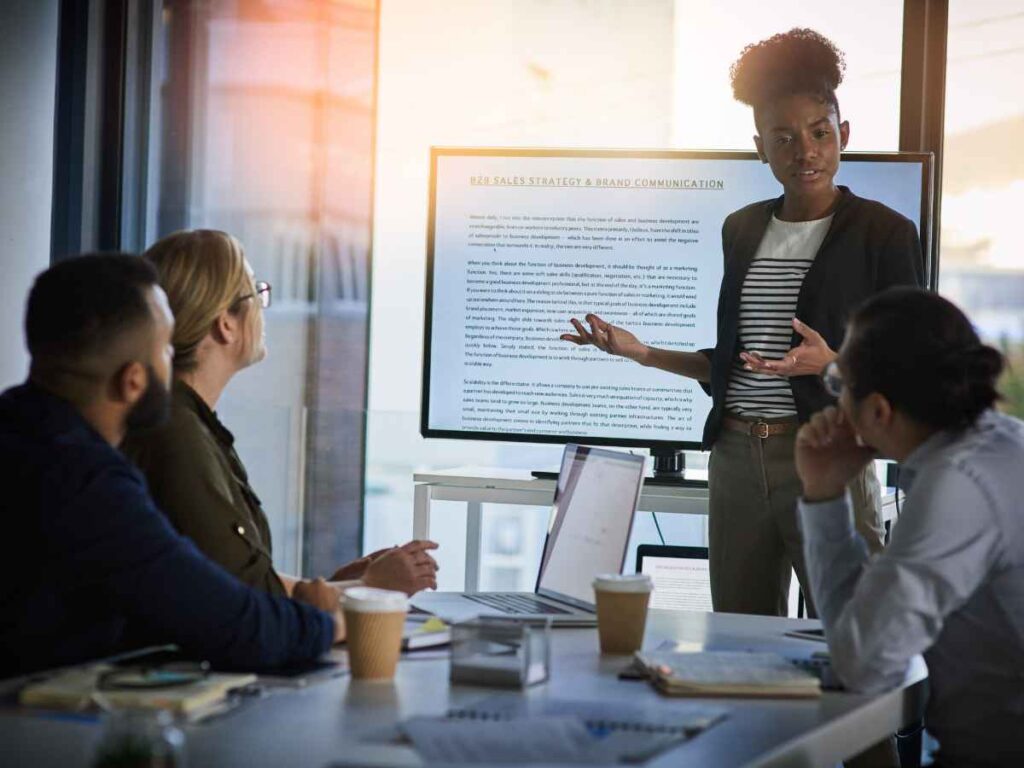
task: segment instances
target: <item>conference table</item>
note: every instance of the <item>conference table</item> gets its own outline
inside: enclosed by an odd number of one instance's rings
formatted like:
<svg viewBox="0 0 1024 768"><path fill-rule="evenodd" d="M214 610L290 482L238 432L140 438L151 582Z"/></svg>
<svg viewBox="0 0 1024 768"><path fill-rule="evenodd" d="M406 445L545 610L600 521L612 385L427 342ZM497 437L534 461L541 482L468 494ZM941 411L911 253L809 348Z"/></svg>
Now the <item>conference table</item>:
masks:
<svg viewBox="0 0 1024 768"><path fill-rule="evenodd" d="M355 681L346 674L315 682L303 688L276 688L219 718L184 726L188 767L223 766L311 766L412 766L422 764L412 748L396 741L397 723L416 715L442 715L451 708L470 705L498 693L499 689L449 684L446 654L433 650L404 655L393 683ZM691 699L727 709L727 717L705 731L648 761L648 766L834 766L922 716L927 675L923 660L915 659L902 686L877 696L827 691L818 699ZM516 695L648 705L669 706L681 700L662 697L645 681L619 679L617 673L628 663L628 657L599 654L595 629L566 628L552 631L551 679ZM787 630L819 626L817 621L670 611L651 611L644 646L651 649L671 640L712 650L776 651L791 656L808 656L825 647L819 642L785 637ZM102 729L97 719L5 708L0 711L0 766L88 766ZM335 657L344 658L344 650L334 650Z"/></svg>

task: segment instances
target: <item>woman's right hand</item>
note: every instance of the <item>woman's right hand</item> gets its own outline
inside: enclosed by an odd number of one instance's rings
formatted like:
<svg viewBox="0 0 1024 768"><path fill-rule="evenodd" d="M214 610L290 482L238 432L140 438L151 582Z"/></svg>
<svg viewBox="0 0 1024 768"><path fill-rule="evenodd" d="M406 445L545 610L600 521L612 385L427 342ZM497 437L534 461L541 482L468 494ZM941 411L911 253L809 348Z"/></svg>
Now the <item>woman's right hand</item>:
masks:
<svg viewBox="0 0 1024 768"><path fill-rule="evenodd" d="M590 330L574 317L570 321L578 333L560 335L561 340L568 341L580 346L591 344L607 353L623 357L641 363L648 351L648 347L644 344L630 331L606 322L593 313L584 316Z"/></svg>
<svg viewBox="0 0 1024 768"><path fill-rule="evenodd" d="M371 561L361 580L367 586L401 591L410 596L424 589L437 589L436 574L439 566L428 551L438 549L438 544L428 540L414 540L400 547L392 548Z"/></svg>

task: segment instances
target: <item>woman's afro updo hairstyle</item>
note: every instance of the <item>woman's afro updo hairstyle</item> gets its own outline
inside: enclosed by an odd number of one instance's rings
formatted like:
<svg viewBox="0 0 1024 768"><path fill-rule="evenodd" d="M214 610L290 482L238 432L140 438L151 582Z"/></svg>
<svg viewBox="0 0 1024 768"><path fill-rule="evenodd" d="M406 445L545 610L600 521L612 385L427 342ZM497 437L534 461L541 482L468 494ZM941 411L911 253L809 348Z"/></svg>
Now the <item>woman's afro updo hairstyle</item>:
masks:
<svg viewBox="0 0 1024 768"><path fill-rule="evenodd" d="M763 41L746 46L729 70L734 97L739 101L756 109L778 97L794 94L812 94L838 108L835 91L843 80L846 65L843 53L828 39L816 31L805 28L796 28L777 34Z"/></svg>

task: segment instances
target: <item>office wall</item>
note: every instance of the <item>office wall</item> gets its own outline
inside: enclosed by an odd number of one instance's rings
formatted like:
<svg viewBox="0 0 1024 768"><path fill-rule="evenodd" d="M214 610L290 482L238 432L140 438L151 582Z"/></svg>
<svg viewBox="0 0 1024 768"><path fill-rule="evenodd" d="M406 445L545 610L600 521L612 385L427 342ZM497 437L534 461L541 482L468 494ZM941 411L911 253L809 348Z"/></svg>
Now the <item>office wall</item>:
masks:
<svg viewBox="0 0 1024 768"><path fill-rule="evenodd" d="M0 113L4 116L0 123L0 389L23 379L27 370L28 357L24 345L22 325L25 298L34 276L49 265L53 162L53 130L58 27L58 0L5 0L0 6Z"/></svg>

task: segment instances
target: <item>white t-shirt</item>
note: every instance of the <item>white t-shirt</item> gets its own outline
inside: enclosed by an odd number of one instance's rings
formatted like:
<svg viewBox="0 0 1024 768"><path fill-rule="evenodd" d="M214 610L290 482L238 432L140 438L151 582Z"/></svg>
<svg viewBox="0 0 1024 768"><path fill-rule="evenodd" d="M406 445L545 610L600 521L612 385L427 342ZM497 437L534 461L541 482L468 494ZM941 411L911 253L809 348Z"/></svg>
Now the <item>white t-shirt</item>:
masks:
<svg viewBox="0 0 1024 768"><path fill-rule="evenodd" d="M806 222L788 222L772 217L745 278L741 292L738 333L740 350L760 353L766 360L782 359L792 346L792 323L802 282L826 235L832 220L831 216ZM780 417L796 415L796 409L788 378L756 373L744 369L744 363L737 357L733 364L726 396L726 409L733 413L764 417Z"/></svg>

